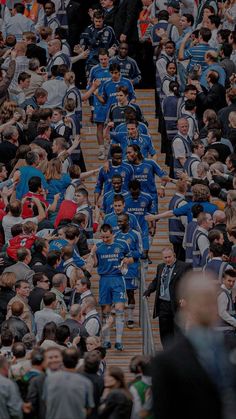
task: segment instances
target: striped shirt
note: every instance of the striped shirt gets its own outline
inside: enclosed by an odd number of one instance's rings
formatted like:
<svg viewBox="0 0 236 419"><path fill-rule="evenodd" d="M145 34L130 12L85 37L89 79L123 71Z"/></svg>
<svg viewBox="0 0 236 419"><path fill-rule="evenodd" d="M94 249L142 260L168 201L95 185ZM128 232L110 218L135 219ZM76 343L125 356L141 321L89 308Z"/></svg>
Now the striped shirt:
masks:
<svg viewBox="0 0 236 419"><path fill-rule="evenodd" d="M184 59L190 59L187 69L189 73L193 68L197 64L201 66L202 71L204 71L207 67L207 65L204 59L205 55L206 52L212 49L209 45L210 44L201 43L197 45L184 51Z"/></svg>

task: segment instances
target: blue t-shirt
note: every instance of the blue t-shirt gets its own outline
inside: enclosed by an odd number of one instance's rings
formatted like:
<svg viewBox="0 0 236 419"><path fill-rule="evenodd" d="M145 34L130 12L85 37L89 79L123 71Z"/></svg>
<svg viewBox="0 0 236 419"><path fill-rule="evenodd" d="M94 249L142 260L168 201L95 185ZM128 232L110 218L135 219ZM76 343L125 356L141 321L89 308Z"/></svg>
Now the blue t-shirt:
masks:
<svg viewBox="0 0 236 419"><path fill-rule="evenodd" d="M188 221L189 222L191 222L193 218L192 212L191 210L192 206L198 204L202 205L203 209L203 211L212 215L215 211L219 209L216 205L209 202L196 202L192 201L194 202L190 202L184 205L179 208L174 209L173 212L174 215L177 216L187 215Z"/></svg>
<svg viewBox="0 0 236 419"><path fill-rule="evenodd" d="M66 239L55 239L51 241L50 240L49 248L50 252L52 250L62 251L63 247L64 247L70 244L69 243ZM85 265L85 262L83 258L81 258L81 257L76 249L76 246L74 246L73 255L73 260L78 267L81 267ZM63 261L60 266L61 268L63 265Z"/></svg>
<svg viewBox="0 0 236 419"><path fill-rule="evenodd" d="M63 173L60 179L52 179L48 181L48 189L47 200L51 205L52 201L53 203L54 195L60 193L60 197L58 203L58 207L57 205L58 209L60 205L64 198L65 193L67 188L71 183L71 179L69 175L65 173L64 175Z"/></svg>
<svg viewBox="0 0 236 419"><path fill-rule="evenodd" d="M65 239L60 238L62 239L57 238L59 239L55 239L51 241L50 240L49 247L49 251L54 250L56 250L61 251L63 247L67 246L69 244L67 240Z"/></svg>
<svg viewBox="0 0 236 419"><path fill-rule="evenodd" d="M38 169L34 167L30 166L19 167L20 175L20 180L16 187L16 197L17 199L21 199L29 190L28 186L28 182L32 177L36 176L41 178L42 183L42 187L46 190L48 189L49 185L48 185L42 172Z"/></svg>
<svg viewBox="0 0 236 419"><path fill-rule="evenodd" d="M112 244L98 243L96 252L97 262L97 269L98 273L102 278L102 276L115 277L121 277L122 275L119 267L122 261L126 257L131 257L132 255L130 249L128 245L124 240L114 239L114 241Z"/></svg>

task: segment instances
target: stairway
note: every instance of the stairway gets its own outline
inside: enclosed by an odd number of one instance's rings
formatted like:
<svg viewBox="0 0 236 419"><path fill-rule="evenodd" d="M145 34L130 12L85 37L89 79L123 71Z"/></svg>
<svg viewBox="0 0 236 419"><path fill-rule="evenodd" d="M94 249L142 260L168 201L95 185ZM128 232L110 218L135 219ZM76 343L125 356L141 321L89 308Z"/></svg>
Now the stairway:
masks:
<svg viewBox="0 0 236 419"><path fill-rule="evenodd" d="M131 357L137 354L142 354L142 334L139 325L139 313L138 306L139 296L138 290L136 293L135 328L132 330L125 328L124 335L124 340L125 350L121 353L112 349L108 351L107 358L108 365L116 365L122 367L125 372L128 379L132 378L129 373L129 364ZM160 151L160 136L157 131L157 121L155 118L155 99L154 90L136 90L137 102L140 106L149 125L149 129L153 139L154 146L158 154L158 164L165 169L165 156ZM83 113L83 121L82 140L81 144L86 164L88 170L94 169L101 166L101 162L97 159L98 148L96 138L96 126L90 123L90 108L86 103ZM168 237L168 227L166 219L157 224L157 231L153 240L149 254L153 263L148 266L148 270L146 282L149 283L155 276L157 264L161 262L161 251L163 247L169 244ZM165 198L159 199L159 212L166 210L170 199L174 192L173 184L168 184L165 192L166 194ZM158 320L152 320L153 332L156 348L160 350L161 346L159 337ZM96 177L91 177L85 182L88 189L91 202L93 202L93 194ZM97 294L98 276L95 270L92 276L93 293ZM154 293L149 300L149 309L152 316L154 298ZM112 345L114 342L114 331L112 331L111 337ZM160 185L158 180L157 185Z"/></svg>

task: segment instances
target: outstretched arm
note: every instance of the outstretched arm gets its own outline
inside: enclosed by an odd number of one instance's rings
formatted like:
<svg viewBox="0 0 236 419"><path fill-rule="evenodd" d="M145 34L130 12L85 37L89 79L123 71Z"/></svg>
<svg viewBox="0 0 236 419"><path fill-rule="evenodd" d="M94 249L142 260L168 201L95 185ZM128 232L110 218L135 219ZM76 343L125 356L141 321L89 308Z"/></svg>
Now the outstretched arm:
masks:
<svg viewBox="0 0 236 419"><path fill-rule="evenodd" d="M148 221L157 221L161 219L162 218L171 218L169 217L173 216L173 211L171 210L167 210L169 211L165 211L165 212L154 215L150 214L150 215L145 216L145 219Z"/></svg>

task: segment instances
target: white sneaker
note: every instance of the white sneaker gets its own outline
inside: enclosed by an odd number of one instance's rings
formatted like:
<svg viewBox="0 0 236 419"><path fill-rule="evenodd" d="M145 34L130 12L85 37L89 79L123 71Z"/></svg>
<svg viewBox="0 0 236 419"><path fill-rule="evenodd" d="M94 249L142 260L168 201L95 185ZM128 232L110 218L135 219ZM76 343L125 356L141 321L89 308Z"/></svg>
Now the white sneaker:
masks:
<svg viewBox="0 0 236 419"><path fill-rule="evenodd" d="M99 161L100 160L104 160L105 158L105 149L106 148L102 147L100 149L99 147L98 156Z"/></svg>

